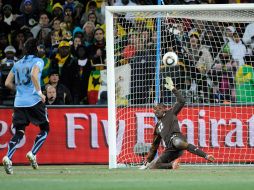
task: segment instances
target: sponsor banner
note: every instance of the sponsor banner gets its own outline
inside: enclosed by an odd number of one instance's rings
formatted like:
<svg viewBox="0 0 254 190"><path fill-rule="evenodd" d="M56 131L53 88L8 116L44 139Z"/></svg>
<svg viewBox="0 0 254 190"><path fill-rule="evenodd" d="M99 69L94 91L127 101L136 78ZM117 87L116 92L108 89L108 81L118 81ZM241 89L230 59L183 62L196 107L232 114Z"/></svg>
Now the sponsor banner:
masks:
<svg viewBox="0 0 254 190"><path fill-rule="evenodd" d="M178 116L179 120L179 124L182 132L186 135L188 142L193 144L209 154L213 154L218 162L222 163L235 162L233 163L248 162L254 162L254 123L253 106L242 107L218 106L212 107L191 107L182 109ZM118 142L122 139L123 143L118 143L118 158L122 161L129 160L127 159L135 156L133 151L135 146L141 143L152 143L152 138L151 131L154 124L154 114L151 112L144 112L144 109L140 108L130 109L129 107L128 115L133 115L133 117L129 117L129 119L125 121L124 116L120 120L118 130ZM188 163L206 162L206 160L185 151L185 154L181 157L181 161ZM134 159L138 162L142 160L142 157L136 158ZM124 129L128 127L128 133ZM118 112L124 112L122 109ZM159 151L161 152L163 148Z"/></svg>
<svg viewBox="0 0 254 190"><path fill-rule="evenodd" d="M37 159L39 163L59 164L64 163L66 164L71 163L108 163L108 151L107 138L105 130L107 129L107 108L49 108L48 111L50 123L50 131L47 139L38 154ZM0 109L0 156L2 157L7 151L8 142L15 131L11 130L12 109ZM16 163L28 163L25 157L27 152L31 149L34 140L39 131L39 128L31 125L26 128L26 134L19 146L12 160Z"/></svg>
<svg viewBox="0 0 254 190"><path fill-rule="evenodd" d="M76 108L48 108L50 123L50 132L44 145L38 154L38 162L42 164L63 164L82 163L93 164L108 163L108 135L107 108L76 107ZM186 134L188 142L194 144L209 153L213 153L219 162L254 162L254 156L253 152L254 142L254 116L252 112L254 106L242 107L232 107L226 106L218 107L194 107L184 108L180 113L178 117L182 132ZM154 115L152 111L144 108L121 108L120 113L125 113L119 117L117 141L117 149L118 159L124 161L139 162L143 157L135 155L134 148L137 143L151 143L154 120ZM12 109L2 108L0 111L0 158L6 154L8 143L11 138L14 131L11 126L12 113ZM13 162L18 163L27 163L25 156L27 152L31 149L34 140L39 131L38 127L30 125L26 130L26 134L13 157ZM189 153L185 153L181 160L190 163L203 162L205 160Z"/></svg>

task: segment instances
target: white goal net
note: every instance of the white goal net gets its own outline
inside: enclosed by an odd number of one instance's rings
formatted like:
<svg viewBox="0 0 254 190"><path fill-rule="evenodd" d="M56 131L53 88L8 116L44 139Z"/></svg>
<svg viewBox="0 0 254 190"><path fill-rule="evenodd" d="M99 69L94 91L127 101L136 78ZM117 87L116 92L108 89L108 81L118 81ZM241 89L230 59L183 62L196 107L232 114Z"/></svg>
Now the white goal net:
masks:
<svg viewBox="0 0 254 190"><path fill-rule="evenodd" d="M109 113L109 167L113 168L122 165L135 165L142 164L149 149L152 139L153 127L156 121L153 111L154 105L159 102L166 104L169 109L176 101L175 96L163 87L165 83L164 77L171 76L176 86L186 99L186 105L178 115L179 122L182 133L186 135L188 141L206 152L214 155L218 164L254 164L254 117L253 113L254 107L254 72L253 68L254 54L254 6L250 4L236 5L230 5L163 6L121 7L108 7L106 12L107 28L108 99ZM176 52L179 60L177 65L170 67L163 65L161 56L170 51ZM206 164L206 160L186 151L181 158L181 163L192 164L199 163ZM162 142L158 155L164 148Z"/></svg>

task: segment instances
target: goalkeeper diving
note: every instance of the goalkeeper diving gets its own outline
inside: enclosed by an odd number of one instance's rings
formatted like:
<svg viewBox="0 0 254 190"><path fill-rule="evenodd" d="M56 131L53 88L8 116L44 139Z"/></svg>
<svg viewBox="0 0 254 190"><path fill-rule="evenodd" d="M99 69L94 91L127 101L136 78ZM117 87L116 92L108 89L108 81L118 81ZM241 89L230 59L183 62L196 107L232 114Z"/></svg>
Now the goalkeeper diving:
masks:
<svg viewBox="0 0 254 190"><path fill-rule="evenodd" d="M206 153L201 150L192 144L188 143L185 136L181 133L179 125L177 116L185 104L185 100L179 91L174 87L174 83L170 77L166 77L166 81L165 88L173 92L177 99L177 101L171 109L167 109L163 103L160 103L154 107L154 113L158 120L155 126L153 135L154 135L152 144L146 159L145 163L139 169L177 169L179 166L179 157L183 154L184 150L186 150L194 154L204 158L210 162L214 162L215 160L214 156ZM166 147L162 154L155 159L154 158L157 152L159 146L162 139L164 140Z"/></svg>

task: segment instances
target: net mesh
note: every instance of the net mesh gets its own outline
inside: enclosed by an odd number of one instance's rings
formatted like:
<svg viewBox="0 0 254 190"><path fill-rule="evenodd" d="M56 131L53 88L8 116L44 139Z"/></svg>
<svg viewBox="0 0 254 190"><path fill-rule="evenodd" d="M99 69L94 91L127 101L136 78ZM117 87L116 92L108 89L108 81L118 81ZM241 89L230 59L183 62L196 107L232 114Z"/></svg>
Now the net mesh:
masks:
<svg viewBox="0 0 254 190"><path fill-rule="evenodd" d="M254 162L254 154L253 150L254 142L253 104L254 100L254 74L252 65L253 59L254 37L254 10L208 11L172 11L165 12L151 12L147 13L137 12L114 14L114 45L116 101L117 139L117 163L134 165L143 163L152 142L153 127L156 122L153 112L153 108L156 102L162 102L170 108L176 100L175 96L168 90L164 88L165 77L171 76L176 87L180 90L186 100L186 104L178 116L181 131L186 135L188 141L208 153L214 155L218 164L250 164ZM158 46L161 60L165 53L173 51L178 55L179 60L176 66L167 66L159 61L159 76L156 81L157 50ZM206 163L206 160L186 151L181 158L181 163ZM164 145L162 141L158 154L164 150Z"/></svg>

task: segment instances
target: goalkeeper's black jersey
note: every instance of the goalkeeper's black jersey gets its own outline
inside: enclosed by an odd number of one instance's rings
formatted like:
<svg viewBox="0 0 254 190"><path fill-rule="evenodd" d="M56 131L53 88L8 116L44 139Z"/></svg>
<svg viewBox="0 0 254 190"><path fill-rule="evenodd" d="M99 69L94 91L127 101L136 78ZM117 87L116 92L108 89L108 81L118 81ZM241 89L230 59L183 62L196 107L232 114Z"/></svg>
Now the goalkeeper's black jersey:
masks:
<svg viewBox="0 0 254 190"><path fill-rule="evenodd" d="M165 113L165 114L162 119L158 121L155 128L155 133L160 136L164 141L168 149L169 147L170 149L170 140L173 134L176 133L180 133L180 129L178 121L177 115L181 110L184 106L185 102L185 100L181 94L177 89L173 89L173 91L172 91L175 95L177 99L177 101L173 107Z"/></svg>
<svg viewBox="0 0 254 190"><path fill-rule="evenodd" d="M165 113L165 114L162 119L158 121L154 129L154 135L152 144L147 157L147 161L150 162L154 159L155 156L160 143L161 139L163 139L168 149L175 149L172 147L172 143L170 143L172 135L175 134L182 136L178 122L177 114L180 112L183 107L185 103L185 100L177 89L173 89L173 91L172 91L175 95L177 99L177 101L173 107Z"/></svg>

